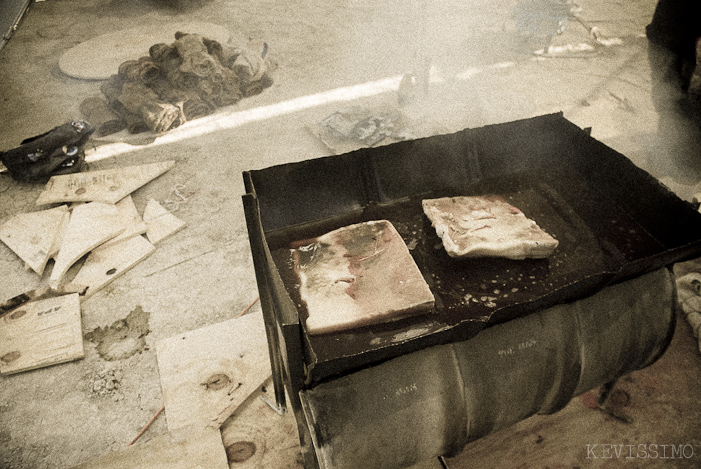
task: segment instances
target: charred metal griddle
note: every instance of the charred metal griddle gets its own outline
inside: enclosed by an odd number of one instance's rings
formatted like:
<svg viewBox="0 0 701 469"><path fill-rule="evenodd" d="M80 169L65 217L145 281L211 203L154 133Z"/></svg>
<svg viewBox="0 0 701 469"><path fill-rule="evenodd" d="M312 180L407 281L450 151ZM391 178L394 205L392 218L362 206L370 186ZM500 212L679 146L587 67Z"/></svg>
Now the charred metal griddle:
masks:
<svg viewBox="0 0 701 469"><path fill-rule="evenodd" d="M287 389L298 419L303 449L310 438L300 409L299 392L378 363L437 345L467 341L485 328L529 315L552 306L585 298L606 287L701 254L701 215L622 155L594 139L557 113L535 118L351 152L346 154L244 172L245 194L243 198L255 269L266 323L278 405L285 406L283 383ZM437 300L433 313L347 332L309 336L302 325L307 314L299 297L289 255L290 242L319 235L349 224L376 219L389 219L399 231ZM500 194L560 241L559 247L550 258L519 261L504 259L453 260L445 253L431 224L422 212L420 200L436 196Z"/></svg>

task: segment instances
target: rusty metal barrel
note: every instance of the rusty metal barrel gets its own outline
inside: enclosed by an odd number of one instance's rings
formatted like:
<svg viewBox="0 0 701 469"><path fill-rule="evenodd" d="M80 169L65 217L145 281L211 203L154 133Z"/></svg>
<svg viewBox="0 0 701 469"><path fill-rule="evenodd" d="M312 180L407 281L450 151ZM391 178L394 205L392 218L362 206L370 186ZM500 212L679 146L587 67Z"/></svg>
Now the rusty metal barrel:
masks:
<svg viewBox="0 0 701 469"><path fill-rule="evenodd" d="M633 371L649 366L663 354L673 335L675 323L675 288L671 271L662 269L607 287L589 297L551 307L530 315L488 328L467 341L431 347L322 383L300 393L304 413L310 430L320 468L353 469L360 467L402 468L433 457L456 454L468 443L537 414L550 414L562 409L572 398Z"/></svg>

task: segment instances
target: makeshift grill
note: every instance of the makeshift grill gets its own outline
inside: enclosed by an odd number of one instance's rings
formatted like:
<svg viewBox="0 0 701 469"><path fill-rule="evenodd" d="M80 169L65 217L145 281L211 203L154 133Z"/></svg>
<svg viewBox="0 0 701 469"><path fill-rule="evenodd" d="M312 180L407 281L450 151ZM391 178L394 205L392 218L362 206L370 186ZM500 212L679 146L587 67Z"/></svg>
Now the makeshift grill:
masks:
<svg viewBox="0 0 701 469"><path fill-rule="evenodd" d="M551 413L563 407L573 396L652 363L664 352L674 327L674 286L666 266L701 254L701 216L652 177L557 113L525 120L410 141L338 155L244 172L244 208L267 333L278 406L286 407L285 389L298 423L306 467L351 467L363 460L363 467L401 467L421 459L458 451L467 442L536 413ZM404 240L437 301L432 313L378 325L331 334L309 335L304 331L305 307L300 298L290 256L290 243L358 222L382 219L390 220ZM499 194L561 242L554 254L546 259L455 259L448 257L421 207L421 199L445 196ZM532 382L547 381L553 389L538 391L533 405L520 404L524 396L496 390L496 401L477 403L480 389L503 385L494 373L516 372L524 389L539 388ZM515 355L510 340L518 351L534 348L542 363L531 357L477 371L471 363L478 354L485 364L495 354ZM417 436L393 437L391 443L361 433L381 431L413 432ZM475 406L499 408L498 417ZM519 373L524 366L535 373ZM627 320L632 330L620 327Z"/></svg>

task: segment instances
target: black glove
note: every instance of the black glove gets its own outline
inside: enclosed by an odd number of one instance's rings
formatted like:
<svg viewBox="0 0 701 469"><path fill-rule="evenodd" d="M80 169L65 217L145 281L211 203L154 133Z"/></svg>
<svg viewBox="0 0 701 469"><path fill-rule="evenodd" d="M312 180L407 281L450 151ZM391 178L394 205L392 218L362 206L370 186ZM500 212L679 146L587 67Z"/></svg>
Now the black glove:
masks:
<svg viewBox="0 0 701 469"><path fill-rule="evenodd" d="M57 127L43 134L26 139L17 148L0 153L0 159L7 168L10 175L16 180L22 182L46 182L51 176L79 172L83 166L85 157L83 147L96 128L84 121L73 121Z"/></svg>

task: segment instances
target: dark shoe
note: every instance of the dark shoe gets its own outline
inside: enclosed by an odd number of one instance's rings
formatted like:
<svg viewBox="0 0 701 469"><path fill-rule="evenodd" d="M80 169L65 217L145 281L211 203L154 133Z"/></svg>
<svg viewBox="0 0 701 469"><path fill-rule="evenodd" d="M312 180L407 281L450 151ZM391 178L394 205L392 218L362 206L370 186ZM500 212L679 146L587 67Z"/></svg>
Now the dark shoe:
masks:
<svg viewBox="0 0 701 469"><path fill-rule="evenodd" d="M52 175L79 172L83 166L84 154L82 147L86 144L90 136L95 131L94 127L84 121L73 121L57 127L43 134L23 140L20 147L0 153L0 159L7 168L10 175L15 179L22 182L46 182Z"/></svg>

